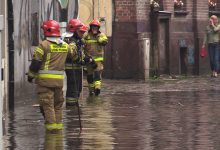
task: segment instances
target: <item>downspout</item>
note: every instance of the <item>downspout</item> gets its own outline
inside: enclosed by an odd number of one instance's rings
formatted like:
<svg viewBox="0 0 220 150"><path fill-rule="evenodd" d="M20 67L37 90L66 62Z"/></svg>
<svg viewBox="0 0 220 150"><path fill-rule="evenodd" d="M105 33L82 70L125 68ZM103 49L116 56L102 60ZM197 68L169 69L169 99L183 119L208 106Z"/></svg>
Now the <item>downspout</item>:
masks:
<svg viewBox="0 0 220 150"><path fill-rule="evenodd" d="M111 56L110 65L111 75L110 75L112 79L114 76L114 65L113 61L114 51L115 46L114 45L115 29L116 23L116 0L112 0L113 4L112 7L113 5L113 12L112 27L112 33L111 48Z"/></svg>
<svg viewBox="0 0 220 150"><path fill-rule="evenodd" d="M192 19L193 24L193 28L194 34L193 33L194 39L194 59L195 59L194 63L195 63L193 68L194 68L193 74L198 75L199 75L199 46L198 31L198 27L197 12L197 0L193 0L193 8L192 13L193 21Z"/></svg>
<svg viewBox="0 0 220 150"><path fill-rule="evenodd" d="M8 6L8 11L7 9L8 13L8 42L9 58L9 90L8 88L9 92L9 110L14 110L14 41L13 36L14 28L14 24L13 9L13 5L12 0L8 0L7 2Z"/></svg>

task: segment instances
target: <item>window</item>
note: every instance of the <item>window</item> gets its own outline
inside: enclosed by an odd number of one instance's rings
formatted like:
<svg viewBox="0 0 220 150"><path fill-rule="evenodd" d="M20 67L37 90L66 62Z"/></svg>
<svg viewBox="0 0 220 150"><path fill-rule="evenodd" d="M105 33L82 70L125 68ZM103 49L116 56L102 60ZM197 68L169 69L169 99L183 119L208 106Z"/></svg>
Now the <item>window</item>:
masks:
<svg viewBox="0 0 220 150"><path fill-rule="evenodd" d="M209 11L216 11L217 9L217 0L208 0Z"/></svg>
<svg viewBox="0 0 220 150"><path fill-rule="evenodd" d="M208 0L208 6L209 12L209 16L214 15L218 16L219 18L220 16L220 0Z"/></svg>
<svg viewBox="0 0 220 150"><path fill-rule="evenodd" d="M186 1L184 0L174 0L174 11L186 11Z"/></svg>
<svg viewBox="0 0 220 150"><path fill-rule="evenodd" d="M161 0L150 0L150 5L152 10L155 11L159 11L163 10L163 1Z"/></svg>

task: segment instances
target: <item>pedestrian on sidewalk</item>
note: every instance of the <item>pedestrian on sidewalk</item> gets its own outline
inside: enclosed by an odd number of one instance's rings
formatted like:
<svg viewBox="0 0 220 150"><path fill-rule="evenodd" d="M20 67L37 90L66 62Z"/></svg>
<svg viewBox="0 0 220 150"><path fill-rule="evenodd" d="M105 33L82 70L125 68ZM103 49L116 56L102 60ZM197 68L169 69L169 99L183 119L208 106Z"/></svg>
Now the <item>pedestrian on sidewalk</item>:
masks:
<svg viewBox="0 0 220 150"><path fill-rule="evenodd" d="M211 75L212 77L216 77L218 76L219 66L219 54L220 56L219 47L219 37L220 25L218 21L218 17L214 15L212 15L209 20L209 25L206 27L204 39L203 43L202 48L205 48L206 44L208 46L208 50L210 62L210 65L212 73Z"/></svg>
<svg viewBox="0 0 220 150"><path fill-rule="evenodd" d="M107 36L99 30L101 25L99 21L95 19L89 24L90 26L90 28L87 34L86 33L84 37L85 45L85 54L91 57L95 60L95 64L91 63L92 64L87 65L87 79L89 90L90 95L96 94L94 95L98 96L100 94L101 90L101 86L102 74L104 67L104 62L103 64L104 58L104 50L105 46L108 42L108 40Z"/></svg>
<svg viewBox="0 0 220 150"><path fill-rule="evenodd" d="M84 61L85 57L83 50L84 43L82 42L82 38L84 34L88 29L80 20L76 19L71 19L68 24L67 27L67 32L63 34L64 40L64 41L73 46L76 47L77 53L80 59L75 61L71 58L73 57L67 57L65 67L65 71L67 79L66 102L66 106L76 106L77 103L79 99L81 91L82 91L82 65Z"/></svg>
<svg viewBox="0 0 220 150"><path fill-rule="evenodd" d="M58 131L63 129L62 117L62 113L63 109L62 108L64 100L62 88L63 88L64 71L65 65L65 61L69 52L74 61L78 59L77 52L75 48L68 45L68 44L61 40L60 30L60 26L58 22L54 20L45 21L41 27L43 29L45 38L36 48L33 55L33 58L30 65L28 73L28 82L32 82L34 78L37 85L37 92L41 109L45 119L45 127L47 131Z"/></svg>

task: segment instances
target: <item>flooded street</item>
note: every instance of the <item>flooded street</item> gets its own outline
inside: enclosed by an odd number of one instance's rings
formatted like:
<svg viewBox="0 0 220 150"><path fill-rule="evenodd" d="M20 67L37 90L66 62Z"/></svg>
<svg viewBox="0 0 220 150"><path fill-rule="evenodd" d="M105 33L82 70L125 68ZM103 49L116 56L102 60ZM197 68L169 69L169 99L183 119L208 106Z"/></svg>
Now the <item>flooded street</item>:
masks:
<svg viewBox="0 0 220 150"><path fill-rule="evenodd" d="M174 80L168 79L151 80L146 82L142 82L127 80L104 80L102 92L99 97L88 97L88 92L85 86L83 93L83 98L80 102L80 107L82 126L82 130L80 133L77 107L65 108L63 117L65 128L62 134L53 134L45 133L44 126L44 121L37 107L32 106L36 101L29 98L17 99L15 102L15 111L10 113L6 117L5 138L5 149L14 150L74 150L78 149L83 150L220 150L220 78L200 77L189 77L191 78Z"/></svg>

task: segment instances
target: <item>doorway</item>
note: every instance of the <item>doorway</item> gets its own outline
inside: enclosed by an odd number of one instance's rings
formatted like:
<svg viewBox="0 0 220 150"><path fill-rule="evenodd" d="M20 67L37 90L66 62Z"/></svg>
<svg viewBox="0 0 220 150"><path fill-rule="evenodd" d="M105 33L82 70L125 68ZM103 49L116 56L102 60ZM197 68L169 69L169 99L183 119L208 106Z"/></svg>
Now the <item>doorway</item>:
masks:
<svg viewBox="0 0 220 150"><path fill-rule="evenodd" d="M161 74L168 74L170 73L169 64L170 64L169 57L169 19L160 19L159 22L159 29L158 38L158 42L159 52L158 50L159 56L158 62L159 72Z"/></svg>

